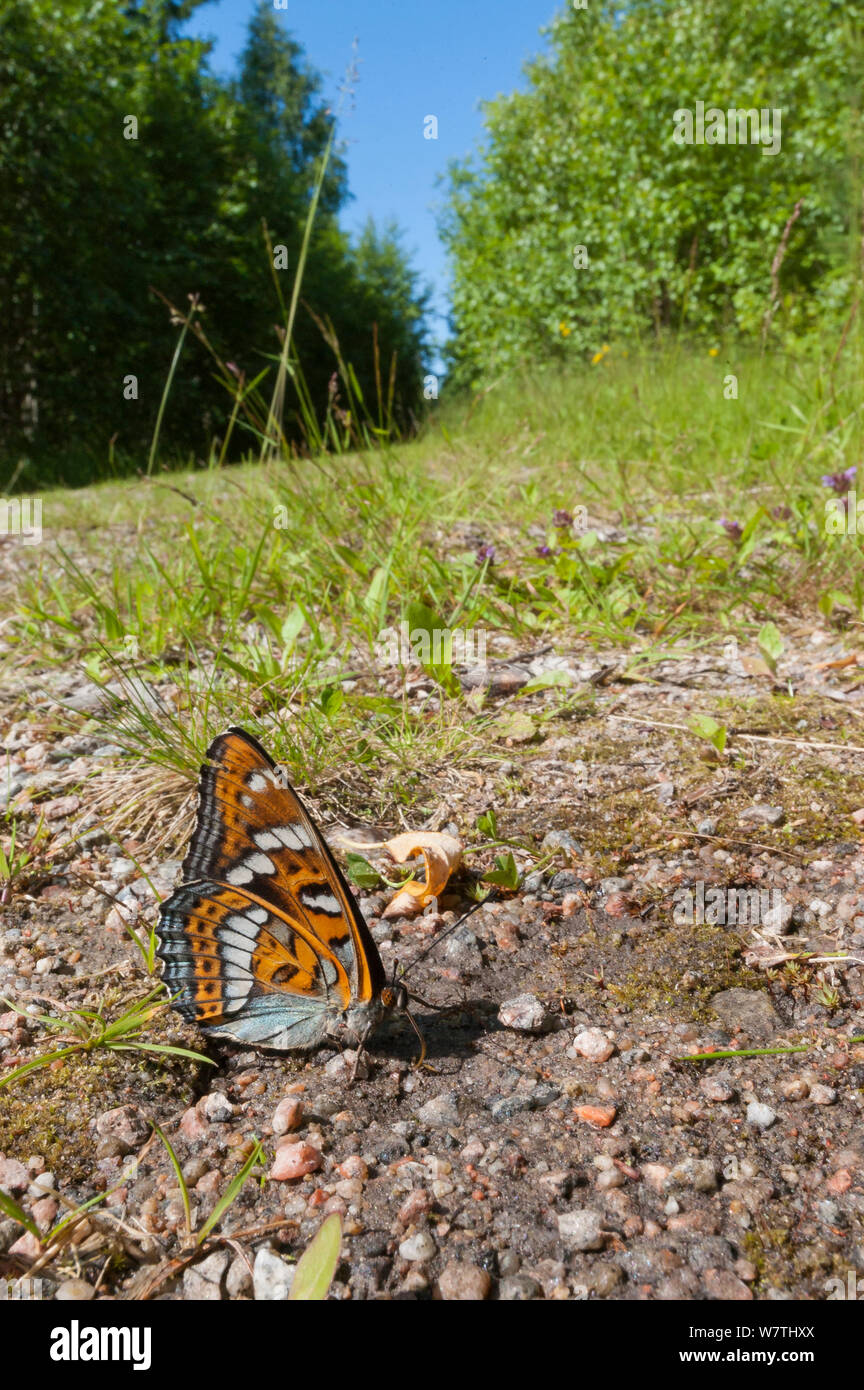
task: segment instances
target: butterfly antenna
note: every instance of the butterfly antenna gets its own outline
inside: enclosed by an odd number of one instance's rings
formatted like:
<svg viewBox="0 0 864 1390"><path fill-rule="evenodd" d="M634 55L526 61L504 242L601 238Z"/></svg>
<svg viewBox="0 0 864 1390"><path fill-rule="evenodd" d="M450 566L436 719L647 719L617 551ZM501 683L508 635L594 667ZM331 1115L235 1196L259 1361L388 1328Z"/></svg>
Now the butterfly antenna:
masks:
<svg viewBox="0 0 864 1390"><path fill-rule="evenodd" d="M403 1012L410 1023L420 1043L420 1054L414 1066L419 1068L424 1062L426 1055L426 1046L425 1039L412 1013L406 1008Z"/></svg>
<svg viewBox="0 0 864 1390"><path fill-rule="evenodd" d="M401 980L435 949L440 943L454 932L477 910L494 899L494 890L485 897L476 903L454 923L438 936L417 956L411 962L403 971L400 980Z"/></svg>

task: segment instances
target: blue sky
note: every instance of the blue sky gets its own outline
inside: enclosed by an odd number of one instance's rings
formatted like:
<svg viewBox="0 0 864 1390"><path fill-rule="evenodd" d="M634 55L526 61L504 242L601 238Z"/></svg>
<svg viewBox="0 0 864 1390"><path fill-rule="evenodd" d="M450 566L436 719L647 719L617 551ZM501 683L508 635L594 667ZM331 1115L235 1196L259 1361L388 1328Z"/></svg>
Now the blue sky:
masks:
<svg viewBox="0 0 864 1390"><path fill-rule="evenodd" d="M314 0L311 4L288 0L288 9L278 11L279 18L304 47L308 62L323 75L325 95L335 103L356 36L360 65L353 112L344 107L339 133L349 142L346 153L352 199L343 210L342 223L350 232L361 227L371 213L380 225L393 217L403 229L405 246L425 281L433 283L436 314L429 323L439 343L446 337L447 265L436 227L435 206L444 198L436 176L445 173L449 159L469 154L483 135L480 102L524 85L522 65L547 47L539 32L562 6L563 0ZM254 0L218 0L197 10L183 32L216 40L209 62L216 73L231 73L242 48ZM438 140L423 139L423 118L431 114L438 117Z"/></svg>

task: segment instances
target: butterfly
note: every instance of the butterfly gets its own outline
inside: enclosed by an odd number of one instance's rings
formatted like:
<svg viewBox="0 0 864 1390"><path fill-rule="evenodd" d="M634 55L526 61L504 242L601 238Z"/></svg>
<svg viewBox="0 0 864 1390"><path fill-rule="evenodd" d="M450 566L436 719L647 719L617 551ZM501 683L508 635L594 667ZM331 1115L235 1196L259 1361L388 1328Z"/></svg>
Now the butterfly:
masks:
<svg viewBox="0 0 864 1390"><path fill-rule="evenodd" d="M388 983L378 949L335 859L292 786L258 741L243 729L234 726L211 742L200 775L197 825L182 869L183 883L161 905L157 953L162 962L162 976L177 1012L210 1036L273 1050L307 1050L346 1033L362 1042L393 1011L408 1013L408 991L399 983Z"/></svg>

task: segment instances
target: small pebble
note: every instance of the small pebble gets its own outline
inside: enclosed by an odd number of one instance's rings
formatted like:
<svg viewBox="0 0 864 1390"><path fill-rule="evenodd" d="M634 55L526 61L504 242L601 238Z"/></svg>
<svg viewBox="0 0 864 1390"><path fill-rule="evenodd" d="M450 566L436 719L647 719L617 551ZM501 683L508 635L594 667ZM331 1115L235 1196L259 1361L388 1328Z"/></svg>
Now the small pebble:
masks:
<svg viewBox="0 0 864 1390"><path fill-rule="evenodd" d="M810 1087L807 1081L802 1077L794 1077L782 1083L781 1088L781 1092L784 1098L793 1102L801 1101L807 1098L810 1093Z"/></svg>
<svg viewBox="0 0 864 1390"><path fill-rule="evenodd" d="M25 1165L14 1159L0 1158L0 1189L10 1195L25 1192L30 1185L30 1174Z"/></svg>
<svg viewBox="0 0 864 1390"><path fill-rule="evenodd" d="M607 1107L588 1105L583 1105L575 1108L574 1113L577 1119L595 1128L605 1128L611 1126L614 1122L617 1112L614 1106Z"/></svg>
<svg viewBox="0 0 864 1390"><path fill-rule="evenodd" d="M33 1202L31 1209L31 1214L40 1230L44 1233L53 1225L58 1212L58 1204L54 1196L44 1196Z"/></svg>
<svg viewBox="0 0 864 1390"><path fill-rule="evenodd" d="M560 830L550 830L545 835L541 846L544 851L562 850L567 853L576 856L581 856L583 852L581 845L571 833Z"/></svg>
<svg viewBox="0 0 864 1390"><path fill-rule="evenodd" d="M271 1248L265 1246L258 1250L254 1259L252 1280L255 1301L287 1301L294 1275L295 1266L286 1264Z"/></svg>
<svg viewBox="0 0 864 1390"><path fill-rule="evenodd" d="M702 1078L699 1088L704 1097L712 1103L727 1103L734 1100L736 1093L734 1086L723 1077L710 1075Z"/></svg>
<svg viewBox="0 0 864 1390"><path fill-rule="evenodd" d="M809 1097L811 1104L818 1105L831 1105L836 1102L838 1094L836 1089L820 1083L810 1086Z"/></svg>
<svg viewBox="0 0 864 1390"><path fill-rule="evenodd" d="M222 1299L221 1282L231 1257L228 1251L222 1250L215 1252L197 1263L186 1268L183 1274L183 1299L193 1301L217 1301Z"/></svg>
<svg viewBox="0 0 864 1390"><path fill-rule="evenodd" d="M749 1301L753 1299L753 1294L745 1283L729 1270L710 1269L705 1272L703 1281L707 1293L710 1298L722 1301Z"/></svg>
<svg viewBox="0 0 864 1390"><path fill-rule="evenodd" d="M605 1243L605 1236L603 1232L603 1216L590 1208L558 1214L558 1230L562 1241L568 1248L584 1252L602 1249Z"/></svg>
<svg viewBox="0 0 864 1390"><path fill-rule="evenodd" d="M96 1131L100 1138L114 1140L123 1154L129 1153L142 1144L150 1136L151 1128L144 1119L132 1105L126 1105L104 1112L96 1118Z"/></svg>
<svg viewBox="0 0 864 1390"><path fill-rule="evenodd" d="M503 1003L499 1009L498 1018L503 1027L516 1031L535 1033L543 1032L548 1020L547 1011L541 1001L531 994L525 993Z"/></svg>
<svg viewBox="0 0 864 1390"><path fill-rule="evenodd" d="M72 1278L64 1281L58 1286L54 1296L57 1301L73 1301L80 1302L92 1300L96 1294L93 1286L85 1280Z"/></svg>
<svg viewBox="0 0 864 1390"><path fill-rule="evenodd" d="M567 1051L568 1056L574 1055L583 1057L591 1061L601 1063L609 1059L615 1051L615 1046L600 1029L591 1028L579 1032L574 1038L571 1046Z"/></svg>
<svg viewBox="0 0 864 1390"><path fill-rule="evenodd" d="M718 1184L717 1168L712 1158L687 1158L673 1167L669 1175L669 1180L680 1186L691 1188L698 1192L710 1193L716 1191Z"/></svg>
<svg viewBox="0 0 864 1390"><path fill-rule="evenodd" d="M229 1268L225 1282L226 1293L229 1299L235 1299L246 1296L253 1291L253 1279L245 1260L239 1256L234 1259Z"/></svg>
<svg viewBox="0 0 864 1390"><path fill-rule="evenodd" d="M770 1128L778 1118L776 1113L769 1105L756 1101L751 1101L747 1108L746 1116L748 1125L764 1130Z"/></svg>
<svg viewBox="0 0 864 1390"><path fill-rule="evenodd" d="M420 1262L431 1260L438 1251L434 1241L429 1233L425 1231L420 1231L401 1242L398 1248L398 1253L402 1259L414 1262Z"/></svg>
<svg viewBox="0 0 864 1390"><path fill-rule="evenodd" d="M439 1278L438 1285L442 1299L446 1301L483 1301L488 1295L491 1288L491 1278L485 1270L474 1264L452 1261L446 1265Z"/></svg>
<svg viewBox="0 0 864 1390"><path fill-rule="evenodd" d="M842 1195L849 1190L852 1184L852 1175L848 1169L840 1169L827 1180L826 1185L827 1190L833 1195Z"/></svg>
<svg viewBox="0 0 864 1390"><path fill-rule="evenodd" d="M499 1288L498 1296L500 1301L528 1301L539 1298L541 1294L541 1288L537 1281L525 1274L516 1274L502 1279Z"/></svg>
<svg viewBox="0 0 864 1390"><path fill-rule="evenodd" d="M402 1225L409 1225L415 1222L429 1211L431 1204L429 1193L425 1188L413 1189L405 1198L399 1209L398 1219Z"/></svg>
<svg viewBox="0 0 864 1390"><path fill-rule="evenodd" d="M234 1108L223 1093L215 1091L204 1096L198 1103L198 1109L203 1118L210 1124L219 1123L226 1123L232 1119L234 1114Z"/></svg>
<svg viewBox="0 0 864 1390"><path fill-rule="evenodd" d="M338 1166L337 1170L343 1178L365 1182L368 1177L368 1165L360 1155L351 1155Z"/></svg>
<svg viewBox="0 0 864 1390"><path fill-rule="evenodd" d="M277 1150L268 1176L275 1181L294 1180L300 1178L321 1168L323 1161L322 1153L310 1144L300 1142L284 1144Z"/></svg>
<svg viewBox="0 0 864 1390"><path fill-rule="evenodd" d="M303 1120L303 1107L301 1101L295 1097L287 1097L279 1102L273 1114L271 1123L274 1135L281 1135L299 1129Z"/></svg>
<svg viewBox="0 0 864 1390"><path fill-rule="evenodd" d="M458 1092L450 1091L441 1094L425 1103L417 1112L417 1117L423 1124L438 1127L449 1127L459 1124Z"/></svg>
<svg viewBox="0 0 864 1390"><path fill-rule="evenodd" d="M179 1130L187 1142L194 1143L206 1139L209 1133L207 1126L196 1108L192 1107L186 1110L180 1119Z"/></svg>
<svg viewBox="0 0 864 1390"><path fill-rule="evenodd" d="M740 820L746 823L759 826L778 827L784 825L786 818L785 813L782 808L760 804L756 804L744 810L740 816Z"/></svg>

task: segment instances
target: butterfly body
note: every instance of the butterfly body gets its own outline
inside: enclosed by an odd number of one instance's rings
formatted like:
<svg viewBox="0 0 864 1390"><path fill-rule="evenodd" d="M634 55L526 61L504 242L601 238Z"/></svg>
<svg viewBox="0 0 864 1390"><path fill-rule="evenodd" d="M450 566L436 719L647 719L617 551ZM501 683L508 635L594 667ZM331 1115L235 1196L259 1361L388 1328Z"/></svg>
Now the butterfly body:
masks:
<svg viewBox="0 0 864 1390"><path fill-rule="evenodd" d="M183 882L161 906L158 953L163 965L163 978L181 1015L209 1035L272 1050L309 1050L341 1035L359 1042L402 1002L402 990L388 988L377 947L331 852L282 772L253 737L234 727L212 741L200 776L198 823L183 868Z"/></svg>

